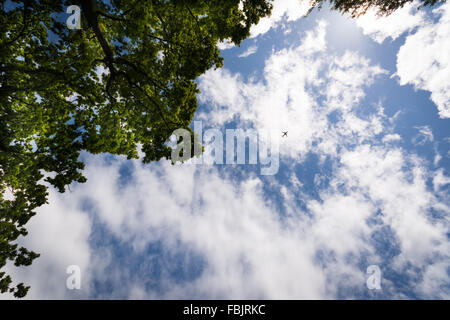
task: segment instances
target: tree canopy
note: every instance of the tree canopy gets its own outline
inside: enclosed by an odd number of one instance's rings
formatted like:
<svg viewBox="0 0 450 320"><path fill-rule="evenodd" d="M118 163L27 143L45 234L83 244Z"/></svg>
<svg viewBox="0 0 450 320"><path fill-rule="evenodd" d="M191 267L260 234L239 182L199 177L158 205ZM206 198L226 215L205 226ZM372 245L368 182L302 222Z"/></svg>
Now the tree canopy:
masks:
<svg viewBox="0 0 450 320"><path fill-rule="evenodd" d="M180 128L188 129L197 107L197 86L194 80L208 69L221 67L223 63L217 43L228 39L237 44L250 35L250 27L271 12L271 2L264 0L213 0L123 0L101 1L90 0L74 1L11 1L1 0L0 24L0 47L0 271L9 260L16 266L28 266L39 255L16 244L18 237L27 235L25 224L35 213L35 209L47 202L47 182L63 193L71 182L86 182L81 172L85 165L79 160L80 152L109 153L138 159L138 146L142 145L143 161L148 162L170 157L171 151L166 142L174 130ZM0 272L0 292L11 292L17 297L24 297L29 289L23 283L14 287L10 275ZM66 8L71 5L78 5L81 10L81 30L70 30L66 24Z"/></svg>

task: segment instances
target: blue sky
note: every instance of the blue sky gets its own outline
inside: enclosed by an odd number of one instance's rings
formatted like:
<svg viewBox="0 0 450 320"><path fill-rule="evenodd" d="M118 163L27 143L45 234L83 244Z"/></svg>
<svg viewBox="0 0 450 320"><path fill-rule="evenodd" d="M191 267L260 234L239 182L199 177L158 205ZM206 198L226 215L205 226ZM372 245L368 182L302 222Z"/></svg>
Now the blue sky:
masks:
<svg viewBox="0 0 450 320"><path fill-rule="evenodd" d="M64 195L51 190L49 202L29 224L29 235L22 242L42 255L31 267L10 271L16 278L31 284L30 298L238 299L379 299L450 298L449 224L450 142L450 3L418 12L409 5L387 18L376 20L372 14L355 21L324 8L305 17L306 5L296 0L276 0L272 17L262 21L240 47L228 47L223 43L224 69L209 71L198 80L200 105L195 120L202 121L204 129L254 128L261 132L289 132L287 138L280 138L280 168L275 176L262 176L258 165L171 165L164 161L147 165L120 157L85 155L87 184L73 185ZM81 266L82 290L68 290L65 285L68 265ZM368 290L366 269L375 264L382 270L381 290Z"/></svg>

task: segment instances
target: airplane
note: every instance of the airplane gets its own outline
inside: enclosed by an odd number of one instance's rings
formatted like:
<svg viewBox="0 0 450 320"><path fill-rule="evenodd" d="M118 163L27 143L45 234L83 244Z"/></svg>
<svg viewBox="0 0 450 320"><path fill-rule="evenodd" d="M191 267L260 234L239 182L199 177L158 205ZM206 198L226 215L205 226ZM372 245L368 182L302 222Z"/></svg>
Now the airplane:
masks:
<svg viewBox="0 0 450 320"><path fill-rule="evenodd" d="M284 137L288 137L288 131L284 132L281 133L283 133L282 138Z"/></svg>

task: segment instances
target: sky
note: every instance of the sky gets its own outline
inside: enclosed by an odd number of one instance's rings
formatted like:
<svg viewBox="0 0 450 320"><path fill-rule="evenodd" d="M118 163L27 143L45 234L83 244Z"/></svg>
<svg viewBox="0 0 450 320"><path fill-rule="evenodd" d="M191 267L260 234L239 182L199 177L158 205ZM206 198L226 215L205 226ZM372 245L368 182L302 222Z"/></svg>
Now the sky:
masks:
<svg viewBox="0 0 450 320"><path fill-rule="evenodd" d="M272 17L264 19L252 29L251 36L238 47L220 43L225 67L207 72L199 78L199 107L194 120L202 124L203 132L214 129L225 136L228 129L256 130L260 141L272 146L271 153L280 160L275 173L263 175L263 163L247 164L202 164L191 161L175 166L164 160L148 164L118 156L82 154L88 183L72 185L64 195L50 188L49 204L41 207L28 224L29 235L19 243L41 254L29 268L6 267L13 279L32 285L27 298L38 299L450 299L450 197L450 3L418 11L410 4L386 18L377 18L373 12L355 20L324 8L305 17L308 7L304 2L296 0L275 0ZM78 266L81 273L81 289L70 290L66 285L68 266ZM370 289L367 284L369 266L377 266L381 272L380 289ZM207 155L211 153L213 143L204 137Z"/></svg>

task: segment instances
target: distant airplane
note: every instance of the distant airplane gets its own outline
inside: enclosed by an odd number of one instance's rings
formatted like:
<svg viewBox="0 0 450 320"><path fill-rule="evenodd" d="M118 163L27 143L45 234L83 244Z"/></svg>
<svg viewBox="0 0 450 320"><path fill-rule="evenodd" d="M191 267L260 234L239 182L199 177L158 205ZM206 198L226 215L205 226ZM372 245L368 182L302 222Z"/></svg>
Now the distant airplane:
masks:
<svg viewBox="0 0 450 320"><path fill-rule="evenodd" d="M284 132L281 133L283 133L282 138L285 137L289 136L288 135L288 131Z"/></svg>

